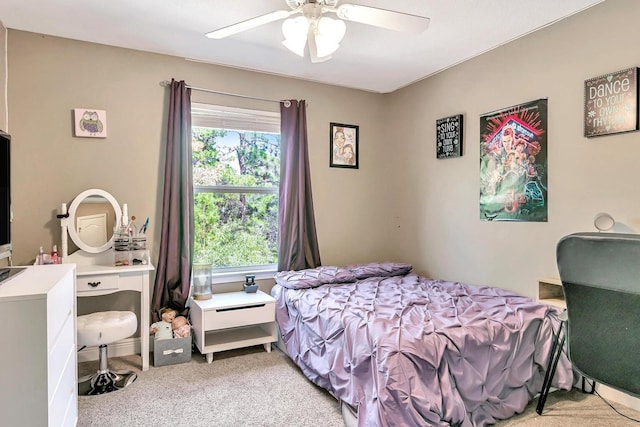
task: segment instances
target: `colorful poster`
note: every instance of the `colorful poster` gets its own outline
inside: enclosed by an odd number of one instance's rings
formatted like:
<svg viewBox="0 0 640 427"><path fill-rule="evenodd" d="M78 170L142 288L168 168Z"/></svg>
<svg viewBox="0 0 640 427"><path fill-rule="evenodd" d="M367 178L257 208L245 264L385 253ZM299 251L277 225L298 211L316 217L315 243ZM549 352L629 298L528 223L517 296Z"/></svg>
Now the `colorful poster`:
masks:
<svg viewBox="0 0 640 427"><path fill-rule="evenodd" d="M547 99L533 101L482 115L480 119L480 219L486 221L519 221L544 222L548 221L547 196Z"/></svg>

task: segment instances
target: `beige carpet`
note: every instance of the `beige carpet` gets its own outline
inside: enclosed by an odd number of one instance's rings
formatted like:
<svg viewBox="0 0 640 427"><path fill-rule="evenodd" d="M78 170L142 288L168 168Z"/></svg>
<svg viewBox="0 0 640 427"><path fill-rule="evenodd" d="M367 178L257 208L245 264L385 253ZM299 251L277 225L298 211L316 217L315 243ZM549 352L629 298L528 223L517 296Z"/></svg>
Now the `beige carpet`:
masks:
<svg viewBox="0 0 640 427"><path fill-rule="evenodd" d="M213 363L208 364L200 354L195 352L190 363L151 368L145 372L140 372L140 356L109 358L109 368L119 370L133 370L139 373L138 379L125 389L99 396L79 396L79 426L191 426L239 427L244 426L310 426L344 427L337 400L302 376L287 356L278 350L267 353L262 346L244 349L215 353ZM81 362L79 366L79 377L97 370L97 362Z"/></svg>
<svg viewBox="0 0 640 427"><path fill-rule="evenodd" d="M266 353L261 346L216 353L212 364L208 364L198 352L194 353L190 363L152 368L145 372L139 372L139 355L110 359L110 369L130 369L140 373L137 381L125 389L101 396L79 397L79 426L164 426L169 425L192 426L229 426L344 427L338 401L305 378L287 356L278 350ZM542 417L535 413L536 400L532 401L523 414L498 423L498 427L532 426L553 427L611 427L640 425L618 415L598 397L575 390L569 392L557 392L550 394ZM79 376L94 372L98 362L84 362L79 364ZM640 413L615 405L625 413L640 420Z"/></svg>

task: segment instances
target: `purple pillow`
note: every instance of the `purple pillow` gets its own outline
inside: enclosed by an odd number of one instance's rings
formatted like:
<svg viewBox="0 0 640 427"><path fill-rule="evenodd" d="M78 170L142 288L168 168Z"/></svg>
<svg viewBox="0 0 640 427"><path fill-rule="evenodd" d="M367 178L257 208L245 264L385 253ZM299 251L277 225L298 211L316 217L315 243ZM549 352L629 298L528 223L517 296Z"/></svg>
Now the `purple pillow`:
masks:
<svg viewBox="0 0 640 427"><path fill-rule="evenodd" d="M353 273L358 280L365 279L371 277L388 277L401 275L405 275L412 270L412 265L404 263L384 262L371 262L373 263L353 265L345 267Z"/></svg>
<svg viewBox="0 0 640 427"><path fill-rule="evenodd" d="M302 289L316 287L325 284L347 283L356 282L356 277L353 272L345 268L332 266L324 266L316 268L300 270L284 271L276 273L275 278L277 284L289 289Z"/></svg>

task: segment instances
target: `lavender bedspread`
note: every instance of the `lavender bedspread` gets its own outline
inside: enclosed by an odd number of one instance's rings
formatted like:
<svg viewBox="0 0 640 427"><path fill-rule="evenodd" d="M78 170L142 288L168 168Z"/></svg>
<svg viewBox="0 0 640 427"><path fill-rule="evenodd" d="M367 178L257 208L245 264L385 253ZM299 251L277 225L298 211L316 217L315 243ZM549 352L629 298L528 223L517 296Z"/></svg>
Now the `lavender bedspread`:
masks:
<svg viewBox="0 0 640 427"><path fill-rule="evenodd" d="M358 409L358 426L484 426L522 411L541 388L553 335L559 324L557 310L525 297L501 289L468 285L424 278L411 273L387 277L361 275L347 278L347 283L321 284L314 271L313 281L281 276L271 293L277 300L276 316L287 353L309 379ZM571 389L573 375L569 361L564 357L560 360L553 386L563 389ZM335 274L347 274L339 268Z"/></svg>

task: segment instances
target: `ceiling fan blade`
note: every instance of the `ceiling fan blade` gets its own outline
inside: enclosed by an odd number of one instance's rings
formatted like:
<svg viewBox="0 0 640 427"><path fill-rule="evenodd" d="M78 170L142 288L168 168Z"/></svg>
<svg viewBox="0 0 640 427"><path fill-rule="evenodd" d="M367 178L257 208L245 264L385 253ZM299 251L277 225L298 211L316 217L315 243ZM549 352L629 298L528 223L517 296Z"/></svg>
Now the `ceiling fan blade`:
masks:
<svg viewBox="0 0 640 427"><path fill-rule="evenodd" d="M335 12L339 18L346 20L384 28L401 32L420 33L426 30L430 22L430 18L393 11L366 6L350 4L343 4L336 7Z"/></svg>
<svg viewBox="0 0 640 427"><path fill-rule="evenodd" d="M238 33L247 30L285 18L299 12L299 8L295 10L279 10L234 24L215 30L205 34L208 38L219 39L224 38Z"/></svg>

